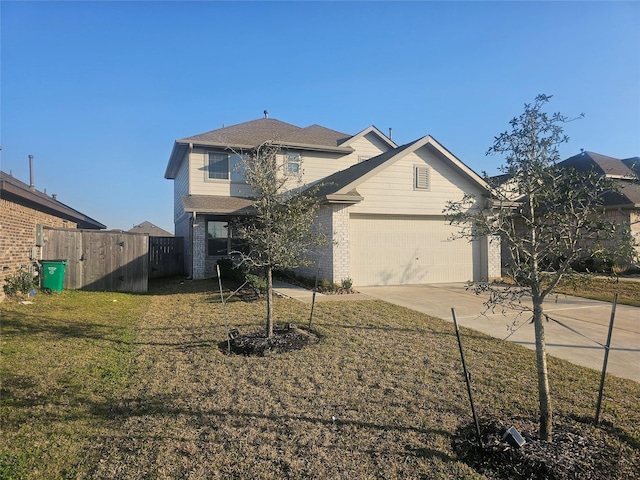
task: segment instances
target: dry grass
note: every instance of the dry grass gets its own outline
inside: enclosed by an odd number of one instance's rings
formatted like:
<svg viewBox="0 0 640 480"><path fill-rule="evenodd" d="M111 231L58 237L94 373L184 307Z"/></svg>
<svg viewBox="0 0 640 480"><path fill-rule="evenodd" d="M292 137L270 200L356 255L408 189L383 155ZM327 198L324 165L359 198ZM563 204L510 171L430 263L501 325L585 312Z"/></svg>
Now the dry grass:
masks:
<svg viewBox="0 0 640 480"><path fill-rule="evenodd" d="M596 300L612 302L614 294L618 293L618 303L640 307L640 280L635 280L612 278L597 277L595 278L589 278L582 281L563 281L556 289L557 293L562 293L570 295L575 295Z"/></svg>
<svg viewBox="0 0 640 480"><path fill-rule="evenodd" d="M321 341L308 349L260 358L224 355L218 345L225 337L222 307L212 281L156 284L150 296L117 295L118 303L111 303L112 295L68 292L41 300L29 307L13 304L2 305L3 318L12 318L10 326L3 326L3 438L8 440L0 449L5 478L332 478L484 478L456 458L450 443L456 429L471 420L454 331L450 323L378 301L321 303L315 306L314 328ZM537 412L534 352L468 330L463 331L467 359L472 366L476 407L482 418L498 418L518 425L518 419L535 418ZM609 376L600 432L616 444L622 456L640 468L640 384ZM551 358L550 369L557 416L581 420L594 415L599 373ZM231 326L245 332L261 328L265 303L229 302L227 313ZM276 299L276 321L306 324L310 306L292 300ZM69 305L81 299L92 306L77 317Z"/></svg>

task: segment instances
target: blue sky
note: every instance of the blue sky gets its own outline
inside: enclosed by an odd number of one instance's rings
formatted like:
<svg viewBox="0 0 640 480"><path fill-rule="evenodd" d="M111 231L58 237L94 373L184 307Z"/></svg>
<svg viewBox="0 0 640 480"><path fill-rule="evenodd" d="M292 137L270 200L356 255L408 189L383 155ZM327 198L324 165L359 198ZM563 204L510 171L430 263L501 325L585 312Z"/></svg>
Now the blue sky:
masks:
<svg viewBox="0 0 640 480"><path fill-rule="evenodd" d="M564 126L571 140L560 150L564 159L584 149L623 159L640 154L640 2L67 2L1 2L1 169L29 182L28 154L35 155L35 186L113 229L127 229L146 220L173 232L173 184L163 174L175 139L262 117L263 110L268 108L271 117L303 127L316 123L352 135L373 124L386 134L391 126L395 142L402 144L430 134L475 171L496 174L501 158L484 156L496 136L539 93L554 95L548 109L573 117L585 112L585 118Z"/></svg>

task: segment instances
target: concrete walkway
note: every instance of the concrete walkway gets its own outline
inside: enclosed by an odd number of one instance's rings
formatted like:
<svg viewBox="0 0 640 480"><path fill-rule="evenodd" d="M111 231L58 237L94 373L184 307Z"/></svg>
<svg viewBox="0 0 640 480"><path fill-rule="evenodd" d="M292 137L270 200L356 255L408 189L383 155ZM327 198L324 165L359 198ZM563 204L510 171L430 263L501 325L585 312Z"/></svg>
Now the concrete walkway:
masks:
<svg viewBox="0 0 640 480"><path fill-rule="evenodd" d="M504 340L512 331L511 327L516 321L518 330L507 339L535 350L534 332L527 313L520 315L513 310L486 312L483 303L487 298L466 290L464 283L405 286L358 287L359 295L328 295L316 294L316 302L377 299L412 309L452 322L451 308L455 308L458 323L462 326L476 330ZM563 295L559 295L547 299L544 310L549 316L574 330L569 329L552 321L545 324L547 351L551 355L600 371L603 363L604 351L602 345L606 344L612 304ZM608 373L640 382L640 308L622 305L617 305L607 369ZM274 288L278 294L308 303L312 301L313 292L281 282L274 282Z"/></svg>

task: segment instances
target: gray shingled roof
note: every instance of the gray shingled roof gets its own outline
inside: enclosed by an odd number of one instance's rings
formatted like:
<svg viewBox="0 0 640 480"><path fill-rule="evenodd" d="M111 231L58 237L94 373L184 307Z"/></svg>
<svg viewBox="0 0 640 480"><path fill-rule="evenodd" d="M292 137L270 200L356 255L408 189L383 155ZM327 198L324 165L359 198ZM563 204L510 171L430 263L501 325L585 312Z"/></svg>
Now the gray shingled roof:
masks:
<svg viewBox="0 0 640 480"><path fill-rule="evenodd" d="M338 148L344 139L350 137L350 135L323 127L319 125L313 125L303 128L274 119L262 118L215 130L177 140L180 143L191 143L195 145L206 145L227 146L252 148L268 141L273 141L289 146L313 146L329 148Z"/></svg>
<svg viewBox="0 0 640 480"><path fill-rule="evenodd" d="M627 200L629 204L633 204L636 208L640 208L640 184L636 182L632 182L628 181L624 182L620 181L620 187L621 193Z"/></svg>
<svg viewBox="0 0 640 480"><path fill-rule="evenodd" d="M30 207L76 223L78 224L78 228L85 229L104 229L107 227L101 223L48 195L33 188L9 174L0 171L0 197L25 203Z"/></svg>
<svg viewBox="0 0 640 480"><path fill-rule="evenodd" d="M249 215L255 213L253 206L254 201L250 199L238 197L200 195L199 195L190 195L186 196L182 196L183 207L185 212L192 212L212 214L227 215L231 214L240 215Z"/></svg>
<svg viewBox="0 0 640 480"><path fill-rule="evenodd" d="M286 148L332 152L346 155L353 152L353 148L342 144L353 136L327 128L316 124L303 128L274 119L268 118L262 118L176 140L173 147L165 173L165 178L173 179L190 145L237 149L250 149L267 142L273 141Z"/></svg>
<svg viewBox="0 0 640 480"><path fill-rule="evenodd" d="M135 226L128 231L129 233L133 233L148 234L149 236L162 237L171 237L175 236L171 233L147 221L145 221L140 224Z"/></svg>
<svg viewBox="0 0 640 480"><path fill-rule="evenodd" d="M594 171L600 174L610 176L619 188L618 192L611 193L604 195L604 205L610 208L640 208L640 159L636 157L623 160L592 152L584 151L556 164L561 168L572 168L580 172ZM508 175L499 175L492 179L500 179L500 183L508 179Z"/></svg>
<svg viewBox="0 0 640 480"><path fill-rule="evenodd" d="M594 170L602 174L612 177L621 191L609 194L605 196L605 205L612 207L629 207L636 208L640 207L640 185L639 183L637 157L623 160L607 156L592 152L584 151L579 154L557 164L562 167L570 167L580 171Z"/></svg>
<svg viewBox="0 0 640 480"><path fill-rule="evenodd" d="M622 162L633 171L634 171L637 177L640 178L640 157L631 157L633 158L623 159Z"/></svg>
<svg viewBox="0 0 640 480"><path fill-rule="evenodd" d="M564 168L573 168L578 171L587 171L593 169L610 176L630 178L634 178L635 174L633 172L625 162L619 159L592 152L584 151L557 164Z"/></svg>

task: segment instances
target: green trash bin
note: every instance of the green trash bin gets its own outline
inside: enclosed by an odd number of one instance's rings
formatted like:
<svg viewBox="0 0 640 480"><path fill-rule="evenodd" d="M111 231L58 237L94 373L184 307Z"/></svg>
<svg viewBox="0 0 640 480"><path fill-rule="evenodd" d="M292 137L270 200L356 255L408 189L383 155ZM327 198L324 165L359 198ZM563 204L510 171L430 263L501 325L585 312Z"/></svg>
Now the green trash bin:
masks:
<svg viewBox="0 0 640 480"><path fill-rule="evenodd" d="M44 289L48 289L53 291L62 292L64 284L65 269L67 264L66 260L41 260L40 262L42 266L42 274L41 287Z"/></svg>

